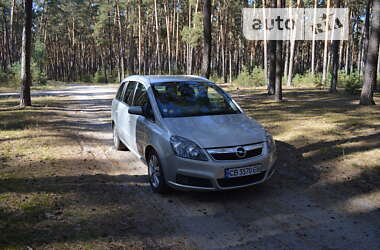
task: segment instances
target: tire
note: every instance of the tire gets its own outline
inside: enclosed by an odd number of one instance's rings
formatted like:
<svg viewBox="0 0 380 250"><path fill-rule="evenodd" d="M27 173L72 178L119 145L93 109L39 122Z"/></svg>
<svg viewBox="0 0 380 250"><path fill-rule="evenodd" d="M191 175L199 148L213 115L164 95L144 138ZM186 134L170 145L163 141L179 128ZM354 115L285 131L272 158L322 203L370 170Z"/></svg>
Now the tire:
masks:
<svg viewBox="0 0 380 250"><path fill-rule="evenodd" d="M115 123L113 126L113 140L114 148L119 151L126 151L127 149L127 147L120 141L117 130Z"/></svg>
<svg viewBox="0 0 380 250"><path fill-rule="evenodd" d="M149 181L151 188L153 192L163 194L168 192L169 188L166 182L160 162L159 158L156 152L153 151L149 154L148 159L148 173Z"/></svg>

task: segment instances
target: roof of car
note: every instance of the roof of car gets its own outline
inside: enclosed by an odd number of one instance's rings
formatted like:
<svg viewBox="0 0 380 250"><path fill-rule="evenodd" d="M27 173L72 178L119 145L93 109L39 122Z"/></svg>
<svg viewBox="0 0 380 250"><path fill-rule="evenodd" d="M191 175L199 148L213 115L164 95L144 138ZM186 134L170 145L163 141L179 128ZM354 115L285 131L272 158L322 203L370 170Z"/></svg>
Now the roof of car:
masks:
<svg viewBox="0 0 380 250"><path fill-rule="evenodd" d="M130 81L137 80L150 84L165 82L188 81L193 81L210 82L212 82L205 78L200 76L188 75L133 75L124 79L123 81Z"/></svg>

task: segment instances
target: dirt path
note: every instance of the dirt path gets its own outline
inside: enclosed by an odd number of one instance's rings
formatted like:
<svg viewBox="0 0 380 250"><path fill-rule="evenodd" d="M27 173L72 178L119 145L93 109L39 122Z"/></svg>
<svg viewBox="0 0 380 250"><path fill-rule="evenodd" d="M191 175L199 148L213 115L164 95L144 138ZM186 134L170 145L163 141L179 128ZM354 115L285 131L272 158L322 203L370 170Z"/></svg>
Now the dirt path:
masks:
<svg viewBox="0 0 380 250"><path fill-rule="evenodd" d="M106 87L75 86L65 91L72 100L68 105L66 111L70 114L73 127L77 129L77 134L83 149L83 157L89 157L105 163L93 169L93 173L123 178L120 187L126 195L114 197L123 203L134 202L134 219L138 226L136 236L144 243L144 247L158 248L245 249L380 249L380 204L366 195L372 191L348 188L343 183L323 181L319 178L320 174L297 154L292 146L284 142L278 142L280 156L278 173L266 184L238 191L211 193L183 192L176 191L164 196L154 194L150 191L146 178L146 167L131 152L117 152L112 149L112 136L110 126L110 103L116 89Z"/></svg>

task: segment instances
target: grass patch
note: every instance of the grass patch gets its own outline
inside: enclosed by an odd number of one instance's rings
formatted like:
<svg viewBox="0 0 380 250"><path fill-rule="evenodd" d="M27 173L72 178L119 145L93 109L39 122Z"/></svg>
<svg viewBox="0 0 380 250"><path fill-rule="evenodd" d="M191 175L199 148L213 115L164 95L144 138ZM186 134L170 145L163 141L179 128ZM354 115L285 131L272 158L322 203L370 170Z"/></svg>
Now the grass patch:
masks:
<svg viewBox="0 0 380 250"><path fill-rule="evenodd" d="M275 139L293 145L308 163L312 164L317 168L321 166L330 166L330 171L323 177L329 179L340 180L342 176L362 174L375 177L380 168L380 110L378 106L360 106L357 99L341 90L338 94L329 94L326 90L308 89L284 89L284 102L278 103L266 95L266 90L260 89L241 89L237 90L230 87L229 90L249 116L253 117L273 133ZM376 92L375 101L380 104L380 95Z"/></svg>

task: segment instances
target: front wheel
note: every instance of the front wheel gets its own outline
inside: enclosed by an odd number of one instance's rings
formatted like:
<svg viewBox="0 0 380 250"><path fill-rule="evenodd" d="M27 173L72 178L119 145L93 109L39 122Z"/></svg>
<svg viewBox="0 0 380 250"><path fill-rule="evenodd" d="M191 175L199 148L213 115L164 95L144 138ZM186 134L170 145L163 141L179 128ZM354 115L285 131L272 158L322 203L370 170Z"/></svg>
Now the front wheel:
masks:
<svg viewBox="0 0 380 250"><path fill-rule="evenodd" d="M150 153L148 161L148 173L150 185L153 191L153 192L162 194L168 192L169 188L166 183L165 179L159 159L156 153L154 151Z"/></svg>

